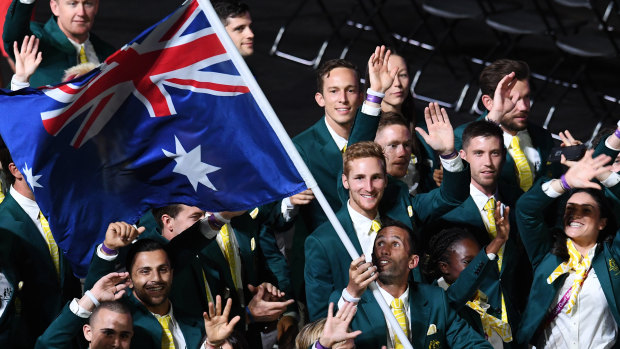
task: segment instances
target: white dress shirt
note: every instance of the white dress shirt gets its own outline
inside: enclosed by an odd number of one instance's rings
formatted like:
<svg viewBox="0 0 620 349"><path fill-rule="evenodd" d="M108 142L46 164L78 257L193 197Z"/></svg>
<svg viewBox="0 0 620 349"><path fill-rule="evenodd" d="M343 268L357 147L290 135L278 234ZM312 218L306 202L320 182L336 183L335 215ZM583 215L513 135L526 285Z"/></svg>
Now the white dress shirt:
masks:
<svg viewBox="0 0 620 349"><path fill-rule="evenodd" d="M411 317L409 299L409 286L406 290L399 298L403 303L404 307L404 311L406 315L407 319L407 324L409 335L409 340L411 337ZM377 286L380 292L390 309L391 311L391 303L395 298L386 291L380 286ZM387 347L391 348L395 347L394 343L394 339L395 333L387 320L386 319L386 324L388 331L388 343L391 344Z"/></svg>
<svg viewBox="0 0 620 349"><path fill-rule="evenodd" d="M170 312L165 315L170 315L171 321L170 319L169 328L172 334L175 347L179 349L183 349L187 348L184 336L179 325L174 316L172 304L170 304ZM154 313L150 313L157 319L163 317Z"/></svg>
<svg viewBox="0 0 620 349"><path fill-rule="evenodd" d="M535 147L533 146L531 138L527 130L523 130L518 132L516 136L518 137L521 150L523 151L527 159L531 169L534 177L536 172L540 169L541 164L541 160L540 155ZM508 133L504 132L503 135L504 144L510 155L514 158L514 151L511 146L513 136Z"/></svg>
<svg viewBox="0 0 620 349"><path fill-rule="evenodd" d="M576 302L572 309L570 314L566 314L565 308L550 325L546 327L537 344L536 348L579 349L604 349L614 347L618 332L618 328L610 309L594 268L591 268L577 296ZM575 271L571 270L555 296L548 311L552 310L572 285L576 275ZM594 259L596 245L588 253L589 258Z"/></svg>
<svg viewBox="0 0 620 349"><path fill-rule="evenodd" d="M12 185L10 188L10 194L29 217L38 229L44 241L47 241L46 237L41 224L39 217L40 209L36 201L30 199L22 195L16 191Z"/></svg>

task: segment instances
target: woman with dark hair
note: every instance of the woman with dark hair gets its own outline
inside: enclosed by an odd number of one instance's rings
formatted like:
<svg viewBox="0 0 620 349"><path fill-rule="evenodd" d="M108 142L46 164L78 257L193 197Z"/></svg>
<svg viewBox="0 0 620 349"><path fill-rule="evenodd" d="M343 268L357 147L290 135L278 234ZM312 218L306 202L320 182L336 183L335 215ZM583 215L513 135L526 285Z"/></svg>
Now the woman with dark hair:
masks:
<svg viewBox="0 0 620 349"><path fill-rule="evenodd" d="M410 188L412 194L427 192L437 187L433 178L433 167L439 168L439 159L433 150L415 131L415 127L419 127L428 132L423 116L419 122L416 119L414 101L410 91L411 79L408 72L408 67L404 57L394 53L382 46L381 51L381 57L387 57L387 70L393 78L392 83L381 99L381 115L396 113L404 118L411 137L410 144L411 158L408 168L407 176L401 178ZM360 141L368 141L375 140L379 120L362 121L358 123L357 119L353 126L349 140L350 144ZM366 99L370 86L370 75L369 66L367 66L365 75ZM374 54L379 55L378 47Z"/></svg>
<svg viewBox="0 0 620 349"><path fill-rule="evenodd" d="M617 227L609 204L603 194L600 185L591 180L595 178L617 195L620 191L620 177L606 166L611 157L604 155L592 158L592 151L588 151L582 159L576 162L561 161L570 168L561 178L545 182L539 181L517 201L517 222L523 243L533 267L534 277L527 306L523 315L517 338L520 343L530 343L539 348L612 348L617 341L618 327L620 320L620 270L617 265L620 260L620 235L616 234ZM561 228L551 229L545 224L544 209L562 194L568 194Z"/></svg>

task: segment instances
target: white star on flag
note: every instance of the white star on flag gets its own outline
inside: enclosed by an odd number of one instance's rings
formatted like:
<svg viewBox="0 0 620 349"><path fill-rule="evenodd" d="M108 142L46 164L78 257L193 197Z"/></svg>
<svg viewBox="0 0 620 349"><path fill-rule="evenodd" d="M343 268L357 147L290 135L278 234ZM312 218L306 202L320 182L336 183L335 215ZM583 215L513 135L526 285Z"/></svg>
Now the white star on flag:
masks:
<svg viewBox="0 0 620 349"><path fill-rule="evenodd" d="M207 174L214 172L221 168L201 162L201 146L199 145L193 149L188 154L185 150L178 139L175 134L176 154L163 149L162 150L167 157L173 158L176 162L173 172L186 176L197 192L198 182L213 190L217 191L207 176Z"/></svg>
<svg viewBox="0 0 620 349"><path fill-rule="evenodd" d="M38 183L38 181L41 177L41 175L39 175L33 176L32 172L32 168L28 168L28 167L27 163L24 163L24 167L22 170L23 175L26 177L27 182L33 190L33 192L35 187L43 187L42 185Z"/></svg>

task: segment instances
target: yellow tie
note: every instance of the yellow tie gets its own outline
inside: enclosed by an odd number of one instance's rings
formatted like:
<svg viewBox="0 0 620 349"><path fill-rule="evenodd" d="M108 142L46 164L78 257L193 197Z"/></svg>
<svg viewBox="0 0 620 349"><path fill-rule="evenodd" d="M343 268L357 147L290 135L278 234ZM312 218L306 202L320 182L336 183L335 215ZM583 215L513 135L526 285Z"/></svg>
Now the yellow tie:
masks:
<svg viewBox="0 0 620 349"><path fill-rule="evenodd" d="M83 43L80 47L79 58L79 62L80 64L89 62L85 52L84 44Z"/></svg>
<svg viewBox="0 0 620 349"><path fill-rule="evenodd" d="M499 334L504 342L512 342L512 335L511 328L507 321L498 319L495 317L487 313L485 307L481 306L482 301L481 300L480 291L477 291L476 293L475 300L467 302L467 306L476 311L480 316L484 331L487 339L491 337L492 333L491 331L493 330Z"/></svg>
<svg viewBox="0 0 620 349"><path fill-rule="evenodd" d="M511 147L513 151L513 156L518 174L519 180L519 186L524 192L530 189L533 183L533 178L532 171L526 157L524 153L520 147L520 143L517 136L513 136L511 143Z"/></svg>
<svg viewBox="0 0 620 349"><path fill-rule="evenodd" d="M208 284L204 270L202 270L201 269L203 278L206 294L207 300L209 303L213 303L214 301Z"/></svg>
<svg viewBox="0 0 620 349"><path fill-rule="evenodd" d="M488 232L492 239L496 238L497 233L494 215L495 214L496 206L496 202L494 197L490 197L484 207L489 224L488 225Z"/></svg>
<svg viewBox="0 0 620 349"><path fill-rule="evenodd" d="M40 211L38 217L40 221L45 237L52 260L57 273L58 278L60 275L60 263L59 250L53 236L47 220Z"/></svg>
<svg viewBox="0 0 620 349"><path fill-rule="evenodd" d="M176 349L175 346L172 333L170 329L170 323L171 319L170 315L161 316L156 318L162 327L163 331L161 346L162 349Z"/></svg>
<svg viewBox="0 0 620 349"><path fill-rule="evenodd" d="M587 256L581 256L581 255L574 246L573 241L567 238L567 248L569 255L569 260L559 265L551 274L547 279L548 284L550 284L556 280L559 276L572 270L576 272L576 277L570 290L570 298L566 306L566 313L569 314L576 301L577 296L583 283L585 280L585 276L591 265L591 259Z"/></svg>
<svg viewBox="0 0 620 349"><path fill-rule="evenodd" d="M236 288L238 288L236 280L236 264L234 251L230 239L229 224L225 224L221 229L219 233L221 237L225 256L228 262L232 278Z"/></svg>
<svg viewBox="0 0 620 349"><path fill-rule="evenodd" d="M381 228L381 223L380 221L375 219L376 220L372 220L371 224L371 228L370 229L369 234L373 233L377 233Z"/></svg>
<svg viewBox="0 0 620 349"><path fill-rule="evenodd" d="M2 190L3 188L2 183L0 180L0 203L4 200L5 196L3 190Z"/></svg>
<svg viewBox="0 0 620 349"><path fill-rule="evenodd" d="M345 153L347 148L347 144L346 143L341 151L342 155L343 154Z"/></svg>
<svg viewBox="0 0 620 349"><path fill-rule="evenodd" d="M401 299L395 298L391 303L392 311L401 328L408 338L409 334L407 323L407 319L406 315L404 311L404 305ZM395 345L395 349L402 349L403 346L397 336L395 334L394 339Z"/></svg>

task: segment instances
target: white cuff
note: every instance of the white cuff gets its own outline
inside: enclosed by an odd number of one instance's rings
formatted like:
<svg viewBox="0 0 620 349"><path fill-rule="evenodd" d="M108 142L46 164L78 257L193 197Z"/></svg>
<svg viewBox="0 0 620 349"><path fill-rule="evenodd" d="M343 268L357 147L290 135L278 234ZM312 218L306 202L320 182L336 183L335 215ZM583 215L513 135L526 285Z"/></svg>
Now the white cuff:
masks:
<svg viewBox="0 0 620 349"><path fill-rule="evenodd" d="M114 255L108 255L103 252L102 247L103 243L99 244L96 250L97 256L102 259L108 261L113 261L117 258L118 254Z"/></svg>
<svg viewBox="0 0 620 349"><path fill-rule="evenodd" d="M14 91L21 90L19 89L30 87L30 83L28 82L24 82L16 81L15 79L16 75L14 73L11 79L11 90Z"/></svg>
<svg viewBox="0 0 620 349"><path fill-rule="evenodd" d="M487 253L487 255L488 259L492 261L495 260L496 256L497 257L495 253Z"/></svg>
<svg viewBox="0 0 620 349"><path fill-rule="evenodd" d="M564 193L560 193L553 189L552 184L551 186L552 181L549 181L542 184L542 189L544 193L548 196L552 198L556 198L562 195Z"/></svg>
<svg viewBox="0 0 620 349"><path fill-rule="evenodd" d="M31 4L35 2L35 0L18 0L21 2L19 3L26 4Z"/></svg>
<svg viewBox="0 0 620 349"><path fill-rule="evenodd" d="M465 169L461 158L458 154L455 158L446 160L440 157L439 157L444 169L445 170L449 172L459 172Z"/></svg>
<svg viewBox="0 0 620 349"><path fill-rule="evenodd" d="M71 302L69 306L71 312L77 316L83 318L89 318L92 313L92 312L89 311L81 307L78 302L78 299L74 298Z"/></svg>
<svg viewBox="0 0 620 349"><path fill-rule="evenodd" d="M620 149L617 149L610 146L609 142L609 138L613 136L614 135L610 135L610 136L606 138L605 142L605 146L610 149L616 151L620 151Z"/></svg>
<svg viewBox="0 0 620 349"><path fill-rule="evenodd" d="M601 184L608 188L612 187L616 185L620 182L620 176L618 173L614 172L612 172L609 176L608 178L603 181L601 181Z"/></svg>
<svg viewBox="0 0 620 349"><path fill-rule="evenodd" d="M375 107L368 105L365 102L362 106L361 111L363 113L372 116L379 116L381 109L380 107Z"/></svg>
<svg viewBox="0 0 620 349"><path fill-rule="evenodd" d="M298 207L297 206L292 204L289 197L286 198L281 201L281 212L283 217L286 222L288 222L296 215L298 211Z"/></svg>

